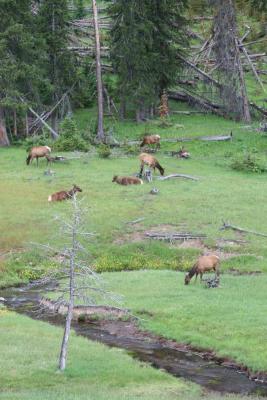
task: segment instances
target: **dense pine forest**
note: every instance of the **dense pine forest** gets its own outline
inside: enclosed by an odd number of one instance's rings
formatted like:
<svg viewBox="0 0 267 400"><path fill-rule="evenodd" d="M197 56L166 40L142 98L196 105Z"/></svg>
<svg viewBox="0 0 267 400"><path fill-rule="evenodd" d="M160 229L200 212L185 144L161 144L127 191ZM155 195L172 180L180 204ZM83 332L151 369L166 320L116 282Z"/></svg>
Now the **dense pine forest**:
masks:
<svg viewBox="0 0 267 400"><path fill-rule="evenodd" d="M47 134L55 140L59 138L62 123L66 117L71 117L76 109L92 107L98 101L99 115L89 133L103 143L110 125L104 122L104 113L111 113L117 118L135 118L139 123L160 114L164 117L168 112L164 107L164 94L202 109L230 118L249 121L253 118L266 115L264 96L248 94L247 86L253 78L256 87L262 88L266 72L266 3L260 0L232 1L132 1L103 1L96 5L99 10L94 18L92 3L85 1L29 1L0 1L3 22L0 33L1 70L0 79L1 96L0 101L1 145L9 145L31 137L38 143L37 136Z"/></svg>

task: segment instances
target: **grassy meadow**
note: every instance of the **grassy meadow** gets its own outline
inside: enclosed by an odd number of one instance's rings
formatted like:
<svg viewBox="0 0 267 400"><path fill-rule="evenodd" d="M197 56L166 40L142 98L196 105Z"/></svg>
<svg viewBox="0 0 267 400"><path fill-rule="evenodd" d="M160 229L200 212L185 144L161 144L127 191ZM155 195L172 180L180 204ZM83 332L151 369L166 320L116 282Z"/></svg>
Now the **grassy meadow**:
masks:
<svg viewBox="0 0 267 400"><path fill-rule="evenodd" d="M210 115L188 115L171 115L172 126L163 129L156 121L139 125L130 120L123 123L110 120L106 123L113 128L118 140L139 139L143 133L159 133L162 138L225 134L233 133L233 141L212 143L192 141L183 144L191 154L190 160L181 160L170 156L167 152L179 149L180 143L163 143L156 156L168 174L175 173L188 174L200 178L197 182L178 178L161 182L155 176L152 184L124 187L111 182L113 175L129 175L139 172L138 154L126 155L127 147L114 150L110 159L100 159L93 148L87 153L65 153L71 160L65 164L53 164L54 176L45 176L46 161L40 160L39 165L25 166L26 152L22 147L0 148L1 189L0 194L0 287L14 285L36 278L50 268L56 268L58 259L49 257L31 242L61 246L66 241L53 217L69 214L70 202L49 204L46 197L53 192L70 188L74 182L84 190L79 196L85 209L84 220L87 231L96 234L86 246L91 255L88 261L102 276L112 291L124 295L123 306L131 308L135 314L142 316L142 327L178 341L214 350L220 355L232 358L256 371L267 370L266 344L267 320L264 312L267 263L266 237L220 230L223 220L252 231L267 233L266 212L267 174L232 170L231 163L248 155L267 168L267 137L255 131L258 122L249 127ZM6 311L0 311L0 354L0 368L4 373L0 387L0 399L133 399L137 398L196 399L203 395L199 388L134 361L122 351L108 349L72 335L70 361L65 375L56 374L56 358L62 330ZM209 290L193 282L187 287L183 285L184 271L189 270L197 255L214 251L221 256L222 283L220 289ZM202 242L166 243L145 239L147 230L182 231L207 234L207 238ZM81 131L87 130L92 124L94 110L80 110L74 115ZM149 192L153 186L159 188L159 194L153 197ZM132 225L128 222L144 217L142 222ZM251 275L234 275L233 270L238 273L259 272ZM207 399L217 399L216 395L210 394ZM27 351L29 332L31 349Z"/></svg>

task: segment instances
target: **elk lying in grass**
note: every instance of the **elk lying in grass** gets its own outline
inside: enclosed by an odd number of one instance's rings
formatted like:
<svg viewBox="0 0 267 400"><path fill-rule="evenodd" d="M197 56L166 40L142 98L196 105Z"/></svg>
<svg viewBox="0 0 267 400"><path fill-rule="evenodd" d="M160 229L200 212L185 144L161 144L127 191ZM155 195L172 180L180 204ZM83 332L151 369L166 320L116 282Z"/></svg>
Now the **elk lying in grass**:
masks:
<svg viewBox="0 0 267 400"><path fill-rule="evenodd" d="M188 285L193 276L195 275L197 280L198 275L200 275L200 278L202 281L203 273L211 271L215 271L215 274L217 278L219 275L219 270L220 260L218 256L216 255L209 255L207 256L201 256L193 266L186 276L185 277L185 285Z"/></svg>
<svg viewBox="0 0 267 400"><path fill-rule="evenodd" d="M181 147L177 155L178 155L178 157L187 159L188 158L190 157L190 153L183 147Z"/></svg>
<svg viewBox="0 0 267 400"><path fill-rule="evenodd" d="M67 200L72 198L76 192L82 192L82 189L77 186L78 185L73 185L73 187L71 190L67 191L63 191L57 192L53 194L48 197L48 202L57 201Z"/></svg>
<svg viewBox="0 0 267 400"><path fill-rule="evenodd" d="M160 147L160 135L154 134L156 135L152 135L146 136L144 137L142 143L141 142L140 147L143 147L145 145L149 145L156 144L156 149L159 149Z"/></svg>
<svg viewBox="0 0 267 400"><path fill-rule="evenodd" d="M115 176L114 175L112 182L115 182L122 185L140 184L144 184L143 183L142 179L135 177L121 176L123 177Z"/></svg>
<svg viewBox="0 0 267 400"><path fill-rule="evenodd" d="M38 159L42 157L46 157L47 161L47 165L50 160L50 158L51 148L48 146L35 146L37 147L32 147L30 151L26 160L27 165L29 165L32 161L32 160L36 158L37 162L37 167L38 165Z"/></svg>
<svg viewBox="0 0 267 400"><path fill-rule="evenodd" d="M146 153L142 153L139 157L141 164L141 166L139 176L141 179L143 171L145 165L146 165L150 168L153 168L154 172L156 168L157 168L162 176L164 175L164 170L155 157L151 155Z"/></svg>

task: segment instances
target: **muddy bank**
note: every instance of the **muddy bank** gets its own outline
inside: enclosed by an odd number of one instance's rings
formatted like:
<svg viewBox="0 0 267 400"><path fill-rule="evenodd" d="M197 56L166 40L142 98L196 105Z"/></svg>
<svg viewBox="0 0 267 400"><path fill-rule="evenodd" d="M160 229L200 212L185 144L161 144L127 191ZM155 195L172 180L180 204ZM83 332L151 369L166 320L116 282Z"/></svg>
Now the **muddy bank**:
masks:
<svg viewBox="0 0 267 400"><path fill-rule="evenodd" d="M168 372L177 377L181 377L192 381L208 389L224 393L255 394L267 396L267 378L266 374L253 375L244 367L235 363L228 359L217 357L213 351L205 351L182 344L176 342L140 329L136 318L132 317L127 311L111 307L100 307L77 307L74 313L75 317L72 326L76 333L89 339L98 341L110 346L125 349L131 356ZM57 325L64 325L65 306L56 310L55 305L52 301L43 298L45 291L50 288L30 288L24 287L8 289L0 291L0 296L6 299L5 304L9 309L27 315L32 318L45 321Z"/></svg>

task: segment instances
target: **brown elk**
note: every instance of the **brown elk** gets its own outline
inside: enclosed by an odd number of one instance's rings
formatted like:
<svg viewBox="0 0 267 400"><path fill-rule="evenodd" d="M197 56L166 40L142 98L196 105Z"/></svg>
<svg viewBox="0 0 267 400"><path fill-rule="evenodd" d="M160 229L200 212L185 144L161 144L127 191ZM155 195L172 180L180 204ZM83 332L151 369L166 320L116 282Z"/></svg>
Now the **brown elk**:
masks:
<svg viewBox="0 0 267 400"><path fill-rule="evenodd" d="M51 148L48 146L35 146L37 147L32 147L30 151L26 160L27 165L29 165L32 161L32 160L36 158L37 162L37 167L38 165L38 159L42 157L46 157L47 161L47 164L50 160L50 158L49 156L51 152Z"/></svg>
<svg viewBox="0 0 267 400"><path fill-rule="evenodd" d="M72 189L68 191L63 191L57 192L53 194L48 197L48 202L57 201L67 200L72 198L76 192L82 192L82 189L78 187L78 186L74 184Z"/></svg>
<svg viewBox="0 0 267 400"><path fill-rule="evenodd" d="M135 177L131 177L125 176L121 177L117 176L114 176L112 182L115 182L122 185L140 184L144 184L143 183L142 179Z"/></svg>
<svg viewBox="0 0 267 400"><path fill-rule="evenodd" d="M217 278L219 275L220 258L216 255L206 255L208 256L203 256L199 257L197 261L193 266L190 271L186 274L185 279L185 285L188 285L193 276L195 275L197 280L198 275L200 275L200 279L202 280L203 276L204 273L210 271L214 270Z"/></svg>
<svg viewBox="0 0 267 400"><path fill-rule="evenodd" d="M183 147L181 147L177 155L178 155L178 157L187 159L188 158L190 157L190 153Z"/></svg>
<svg viewBox="0 0 267 400"><path fill-rule="evenodd" d="M154 134L156 135L149 135L144 137L142 143L141 142L140 147L143 147L145 145L149 145L156 144L156 148L159 149L160 147L160 135Z"/></svg>
<svg viewBox="0 0 267 400"><path fill-rule="evenodd" d="M164 169L159 163L155 157L151 155L146 153L142 153L139 157L141 164L140 172L139 175L141 179L143 171L145 165L146 165L151 168L155 171L156 167L158 169L161 175L164 175Z"/></svg>

